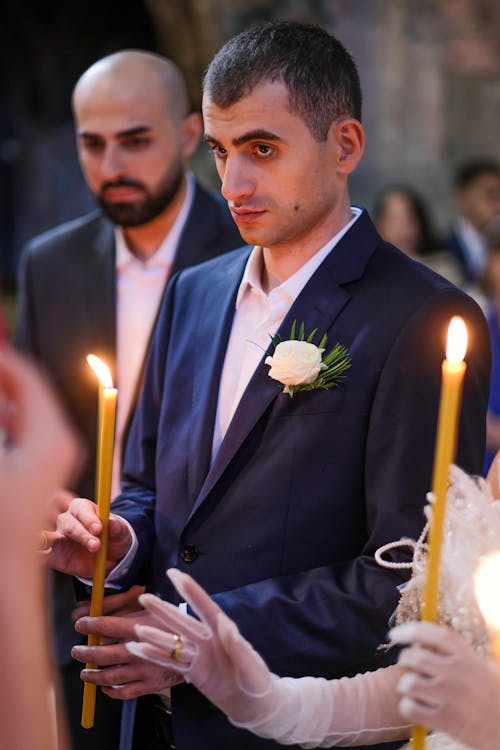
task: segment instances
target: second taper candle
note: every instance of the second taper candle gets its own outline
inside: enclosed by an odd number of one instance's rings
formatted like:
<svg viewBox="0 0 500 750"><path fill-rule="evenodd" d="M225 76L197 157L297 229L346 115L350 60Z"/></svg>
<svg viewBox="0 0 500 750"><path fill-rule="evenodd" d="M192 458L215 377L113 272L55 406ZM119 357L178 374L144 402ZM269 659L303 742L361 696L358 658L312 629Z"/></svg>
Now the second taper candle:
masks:
<svg viewBox="0 0 500 750"><path fill-rule="evenodd" d="M98 616L102 614L106 568L109 516L110 510L113 454L115 429L117 391L114 387L109 369L103 361L93 355L88 355L87 360L99 379L99 399L96 490L98 516L102 525L101 540L101 545L95 556L90 611L92 617ZM84 689L81 724L85 728L91 728L94 723L96 686L85 682ZM91 634L88 637L88 646L94 646L99 645L99 636ZM94 664L87 664L85 668L95 668Z"/></svg>
<svg viewBox="0 0 500 750"><path fill-rule="evenodd" d="M424 586L421 616L423 620L436 621L439 596L439 570L440 564L449 469L455 458L463 381L466 369L464 358L467 346L467 329L462 318L456 316L451 319L448 330L446 353L442 366L442 377L432 483L433 501L429 535L426 574ZM421 726L415 726L412 733L413 750L424 750L426 729Z"/></svg>

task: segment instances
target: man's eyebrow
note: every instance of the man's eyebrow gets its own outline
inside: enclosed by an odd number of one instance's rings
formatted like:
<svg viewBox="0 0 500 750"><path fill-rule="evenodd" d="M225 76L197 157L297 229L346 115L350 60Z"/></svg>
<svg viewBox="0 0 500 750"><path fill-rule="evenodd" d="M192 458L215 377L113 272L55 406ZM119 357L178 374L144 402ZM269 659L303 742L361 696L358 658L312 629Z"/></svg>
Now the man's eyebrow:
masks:
<svg viewBox="0 0 500 750"><path fill-rule="evenodd" d="M248 132L239 137L232 140L232 145L237 147L250 141L263 140L277 142L281 142L283 139L275 133L262 129L258 129ZM205 133L202 141L215 144L219 146L221 145L218 140L207 133Z"/></svg>
<svg viewBox="0 0 500 750"><path fill-rule="evenodd" d="M142 125L121 131L115 134L115 137L120 138L124 138L146 133L151 132L152 128L146 125ZM95 133L86 131L81 131L77 134L79 138L96 138L100 137L99 133Z"/></svg>

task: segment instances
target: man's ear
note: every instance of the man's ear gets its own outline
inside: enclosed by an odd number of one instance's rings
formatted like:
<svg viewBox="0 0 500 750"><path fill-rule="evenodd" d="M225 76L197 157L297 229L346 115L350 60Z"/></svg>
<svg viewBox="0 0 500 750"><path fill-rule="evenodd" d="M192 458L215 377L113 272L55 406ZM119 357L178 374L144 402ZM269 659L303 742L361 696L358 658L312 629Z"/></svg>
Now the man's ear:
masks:
<svg viewBox="0 0 500 750"><path fill-rule="evenodd" d="M196 149L200 141L203 130L203 124L201 116L198 112L192 112L184 118L181 128L182 146L183 155L185 159L189 159Z"/></svg>
<svg viewBox="0 0 500 750"><path fill-rule="evenodd" d="M364 129L359 121L353 118L346 118L332 123L330 137L332 137L335 148L336 166L338 174L350 175L357 167L364 151L365 141Z"/></svg>

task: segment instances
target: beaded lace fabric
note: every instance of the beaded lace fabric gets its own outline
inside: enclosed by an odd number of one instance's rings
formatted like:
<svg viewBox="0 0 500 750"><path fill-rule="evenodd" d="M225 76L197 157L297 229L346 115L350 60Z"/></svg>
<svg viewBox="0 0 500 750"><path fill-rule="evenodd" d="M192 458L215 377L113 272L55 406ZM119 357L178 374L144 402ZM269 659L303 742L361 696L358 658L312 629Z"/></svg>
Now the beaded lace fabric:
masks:
<svg viewBox="0 0 500 750"><path fill-rule="evenodd" d="M447 496L440 570L440 599L438 611L438 621L453 628L477 651L486 656L490 656L488 631L477 604L474 591L474 574L481 558L500 548L500 503L494 499L489 485L480 477L470 476L456 466L451 466L450 471L450 486ZM380 558L386 549L404 544L414 546L412 577L403 589L395 616L396 624L420 619L420 605L425 577L427 546L425 542L429 524L428 522L418 541L406 540L386 546L377 552L377 558L382 565L391 566ZM427 737L427 750L462 750L465 746L445 735L437 732ZM428 496L431 504L426 508L426 515L429 520L432 506L432 496Z"/></svg>

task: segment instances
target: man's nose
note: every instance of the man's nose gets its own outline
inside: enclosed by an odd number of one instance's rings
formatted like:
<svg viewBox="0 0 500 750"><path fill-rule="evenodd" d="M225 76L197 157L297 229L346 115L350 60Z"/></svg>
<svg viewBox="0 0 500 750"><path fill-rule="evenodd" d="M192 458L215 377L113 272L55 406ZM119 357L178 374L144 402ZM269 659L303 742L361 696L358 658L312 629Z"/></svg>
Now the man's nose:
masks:
<svg viewBox="0 0 500 750"><path fill-rule="evenodd" d="M255 179L246 160L237 155L226 158L223 174L221 175L222 183L221 190L222 194L227 201L236 204L241 204L255 192Z"/></svg>
<svg viewBox="0 0 500 750"><path fill-rule="evenodd" d="M109 145L103 150L101 164L101 170L102 178L108 181L115 179L123 175L124 171L124 161L117 146Z"/></svg>

